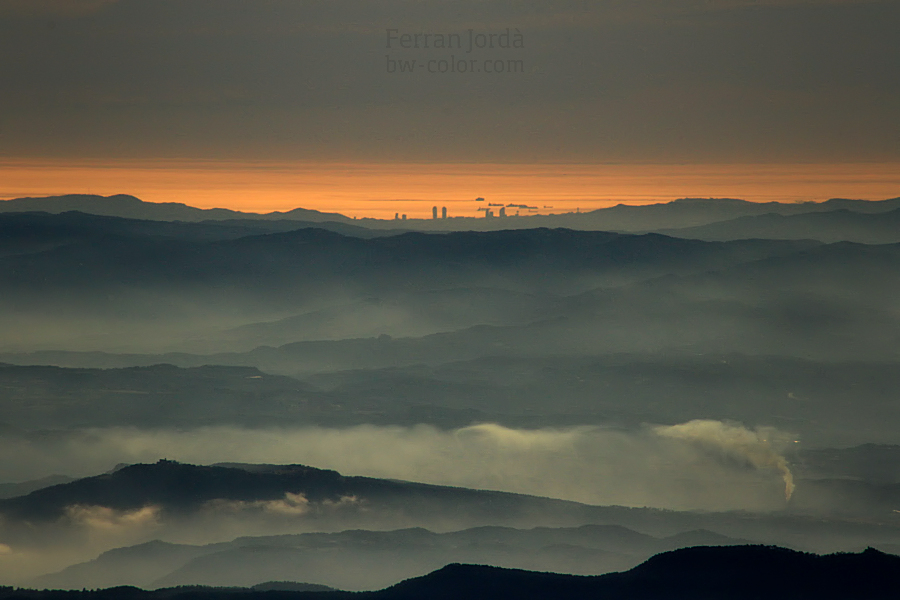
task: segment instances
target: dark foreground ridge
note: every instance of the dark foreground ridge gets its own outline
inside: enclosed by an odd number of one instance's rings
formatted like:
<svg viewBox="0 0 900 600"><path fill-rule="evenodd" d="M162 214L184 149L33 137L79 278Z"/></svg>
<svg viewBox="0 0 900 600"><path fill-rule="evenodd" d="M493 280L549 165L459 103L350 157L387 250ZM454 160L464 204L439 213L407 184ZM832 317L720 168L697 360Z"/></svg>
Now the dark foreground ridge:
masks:
<svg viewBox="0 0 900 600"><path fill-rule="evenodd" d="M869 549L857 554L845 553L822 556L769 546L734 546L730 547L694 547L663 553L626 572L597 576L575 576L472 565L452 564L422 577L407 580L386 589L374 592L300 591L266 588L166 588L150 592L132 586L89 591L42 591L0 587L0 600L12 599L57 600L76 598L88 600L123 599L143 600L180 599L317 599L410 600L427 598L431 600L515 598L519 600L601 598L608 600L745 599L757 598L803 600L859 600L896 599L900 593L900 557Z"/></svg>

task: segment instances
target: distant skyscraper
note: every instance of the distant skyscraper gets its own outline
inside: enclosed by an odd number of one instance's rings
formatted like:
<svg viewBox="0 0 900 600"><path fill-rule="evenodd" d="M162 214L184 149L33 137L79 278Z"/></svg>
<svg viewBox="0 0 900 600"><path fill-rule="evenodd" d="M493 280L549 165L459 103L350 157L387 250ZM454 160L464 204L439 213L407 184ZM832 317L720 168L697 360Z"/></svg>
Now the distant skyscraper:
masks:
<svg viewBox="0 0 900 600"><path fill-rule="evenodd" d="M402 220L406 220L407 219L407 215L405 214L402 215Z"/></svg>
<svg viewBox="0 0 900 600"><path fill-rule="evenodd" d="M499 211L499 216L502 217L507 217L505 207L501 207Z"/></svg>
<svg viewBox="0 0 900 600"><path fill-rule="evenodd" d="M395 213L395 217L394 218L395 220L399 220L399 213Z"/></svg>
<svg viewBox="0 0 900 600"><path fill-rule="evenodd" d="M447 207L442 207L442 219L446 219L447 217Z"/></svg>
<svg viewBox="0 0 900 600"><path fill-rule="evenodd" d="M433 206L432 211L432 213L433 219L437 219L438 210L437 206Z"/></svg>

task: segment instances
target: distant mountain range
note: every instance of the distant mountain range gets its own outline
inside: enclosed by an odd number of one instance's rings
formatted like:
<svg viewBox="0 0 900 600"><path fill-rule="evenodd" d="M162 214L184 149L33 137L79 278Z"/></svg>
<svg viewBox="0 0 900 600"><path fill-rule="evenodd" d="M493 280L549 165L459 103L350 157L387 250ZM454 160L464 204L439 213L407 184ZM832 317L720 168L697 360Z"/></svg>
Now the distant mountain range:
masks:
<svg viewBox="0 0 900 600"><path fill-rule="evenodd" d="M557 294L569 294L594 288L626 284L668 275L686 275L734 269L734 276L746 277L747 269L785 272L810 267L818 271L838 263L846 268L868 260L863 270L898 259L900 244L861 248L844 242L825 245L815 241L746 240L718 242L674 238L653 233L640 235L544 228L492 232L408 233L363 239L352 231L341 233L312 227L269 232L238 224L139 221L75 213L20 213L0 215L0 279L10 303L19 294L29 293L47 303L47 294L63 293L86 299L130 286L144 290L199 291L209 288L255 291L256 296L304 298L350 288L358 294L376 294L388 291L483 287L533 293L553 288ZM854 215L873 224L900 216L900 210L880 215ZM832 213L802 216L806 218L831 217ZM900 229L878 225L885 234Z"/></svg>
<svg viewBox="0 0 900 600"><path fill-rule="evenodd" d="M0 201L0 212L27 212L40 211L54 214L72 211L77 211L96 215L162 221L175 221L194 222L212 220L254 219L278 220L283 219L316 222L328 221L349 222L354 220L337 213L324 213L315 210L299 208L284 212L275 212L266 214L248 213L223 208L201 209L178 203L171 202L161 203L146 202L127 194L108 196L84 194L73 194L60 196L19 198Z"/></svg>
<svg viewBox="0 0 900 600"><path fill-rule="evenodd" d="M661 539L615 525L585 525L579 527L518 529L494 526L439 533L419 528L384 531L349 530L344 532L244 537L228 542L198 546L155 541L105 552L97 558L33 580L29 585L37 587L78 589L132 585L148 588L194 585L251 586L265 580L310 581L347 590L378 589L454 562L462 562L536 570L581 574L599 574L631 568L656 553L693 545L737 545L749 542L701 530L689 531Z"/></svg>
<svg viewBox="0 0 900 600"><path fill-rule="evenodd" d="M128 195L103 196L91 195L66 195L40 198L22 198L0 201L0 212L22 212L41 211L51 213L78 211L90 214L162 221L265 220L292 220L318 223L325 222L352 224L371 229L442 231L465 230L492 230L542 227L629 232L642 232L695 227L752 216L775 215L783 216L838 211L871 214L885 213L900 208L900 198L879 201L832 199L824 202L786 203L771 202L758 203L726 198L688 198L639 206L621 205L580 213L576 213L497 218L456 217L449 219L415 219L402 221L370 219L351 219L339 214L299 208L290 211L261 214L222 209L200 209L177 203L149 203ZM800 234L792 233L787 237L796 238ZM718 235L707 231L706 235Z"/></svg>
<svg viewBox="0 0 900 600"><path fill-rule="evenodd" d="M0 215L0 282L6 291L4 302L15 302L16 294L28 294L31 302L44 304L58 291L86 302L129 288L166 293L228 290L236 299L252 294L271 303L290 301L295 304L332 297L339 291L372 294L400 290L470 287L501 287L518 291L540 291L552 287L559 293L579 291L603 284L618 284L669 274L695 273L759 259L788 255L815 246L815 242L744 241L720 243L678 239L655 234L625 235L605 232L539 229L491 232L413 233L365 239L316 228L239 236L242 230L194 224L153 224L73 213Z"/></svg>
<svg viewBox="0 0 900 600"><path fill-rule="evenodd" d="M285 351L260 350L251 360L221 355L295 343L310 344L311 361L286 360L315 370L325 358L332 370L406 365L408 360L468 360L483 354L486 347L511 348L528 355L530 346L560 352L625 352L693 347L699 352L786 353L817 358L896 357L898 325L892 301L900 291L900 244L824 243L810 239L707 241L666 236L541 228L484 232L380 234L346 223L323 223L328 230L293 221L210 221L195 223L137 220L68 212L0 214L0 300L3 349L113 349L118 352L182 351L215 355L225 364L251 365L284 373L278 364ZM868 231L893 232L879 221L900 215L896 210L881 214L833 212L803 214L779 219L862 219ZM370 340L382 335L423 340L382 343L390 352L369 352ZM189 366L191 359L160 357L153 361ZM290 352L306 352L303 346L292 345ZM485 336L500 336L485 345ZM441 347L435 355L427 346Z"/></svg>
<svg viewBox="0 0 900 600"><path fill-rule="evenodd" d="M900 557L869 549L858 554L812 555L776 547L756 546L692 547L659 554L628 571L597 576L574 576L474 565L451 564L427 575L404 581L380 591L350 594L345 592L261 592L250 589L206 588L171 588L150 592L124 587L80 593L79 597L88 600L120 599L149 600L168 598L204 600L274 598L299 600L361 598L365 600L419 600L425 598L439 600L516 598L526 600L601 598L613 600L748 600L760 598L779 600L887 600L895 598L898 590L897 575L900 570ZM15 590L8 588L0 590L0 598L45 599L70 598L66 592Z"/></svg>
<svg viewBox="0 0 900 600"><path fill-rule="evenodd" d="M37 479L19 483L4 483L0 484L0 499L19 497L40 489L64 483L68 483L75 480L75 478L61 475L53 475Z"/></svg>
<svg viewBox="0 0 900 600"><path fill-rule="evenodd" d="M195 545L154 541L108 551L96 558L32 580L31 586L55 588L95 588L130 584L148 588L205 585L249 587L264 581L301 581L335 588L356 590L377 589L451 563L465 562L533 570L593 574L629 569L654 554L678 548L715 545L703 554L663 555L625 577L585 580L556 576L561 587L573 582L630 581L665 565L659 577L674 578L676 563L682 576L699 568L684 556L699 556L736 577L736 570L753 563L758 576L771 568L781 575L786 568L803 573L803 562L824 560L790 551L746 548L743 553L727 554L722 546L740 546L752 538L803 547L820 545L853 548L864 539L887 548L900 548L900 529L886 525L803 517L789 514L691 513L615 507L595 507L526 496L347 476L299 465L260 465L226 464L204 467L161 461L152 465L122 466L106 474L41 489L20 498L0 501L6 525L0 529L0 542L13 546L65 539L64 523L74 515L67 508L115 510L124 515L151 505L160 508L157 534L177 534L191 527L191 520L206 514L217 527L238 509L251 512L283 511L282 518L314 522L318 528L356 522L371 527L383 516L396 523L402 513L412 522L444 524L466 520L493 524L438 534L420 527L383 531L361 530L240 537L229 542ZM536 515L558 525L517 529L497 523L534 520ZM444 577L440 572L389 589L405 591ZM333 523L324 512L349 498L353 500ZM466 584L459 580L448 588L467 598L475 591L453 587ZM677 590L686 590L701 576L682 580ZM807 587L793 589L801 598L812 582L797 576ZM482 570L484 576L506 576L513 572ZM866 552L870 560L891 560L874 551ZM416 597L432 597L417 587Z"/></svg>
<svg viewBox="0 0 900 600"><path fill-rule="evenodd" d="M369 598L589 597L625 598L806 597L890 598L883 571L897 573L897 559L877 552L819 557L745 544L762 542L804 551L900 551L900 490L896 390L900 384L900 198L875 202L837 199L818 204L758 204L732 199L689 199L649 206L620 206L579 214L477 219L381 221L300 209L263 215L143 202L131 196L65 196L0 201L0 451L11 458L4 468L6 483L0 489L0 574L15 584L44 572L33 585L71 587L228 585L247 589L173 589L158 594L282 598L316 590L322 598L393 585ZM735 506L730 496L759 494L768 512L698 512L592 505L536 496L354 476L302 465L188 465L172 461L127 465L82 480L42 474L98 472L119 460L155 459L170 434L172 451L216 461L214 445L180 450L182 442L234 431L276 443L302 443L303 435L420 431L468 444L457 429L475 424L573 436L571 457L557 487L538 475L540 460L520 466L527 486L483 455L485 478L421 476L425 479L640 506L646 497L626 492L644 481L667 485L647 505L692 508ZM710 418L773 448L760 460L688 438L660 451L638 464L642 442L657 444L656 428ZM636 443L634 453L605 460L599 438L608 433ZM590 580L530 571L589 574L628 569L655 553L658 557L628 572ZM273 460L316 462L315 453L285 446ZM793 472L794 493L787 502L773 464ZM124 587L94 595L155 599L151 593ZM391 462L383 471L413 480L424 471ZM591 496L624 483L622 496ZM331 455L323 465L363 464ZM724 546L660 555L677 547ZM253 460L230 446L229 458Z"/></svg>
<svg viewBox="0 0 900 600"><path fill-rule="evenodd" d="M251 288L268 300L277 296L288 302L353 286L363 294L385 295L392 285L408 290L471 288L498 279L515 292L536 295L549 288L568 298L547 303L545 310L536 302L531 323L483 324L417 337L371 337L339 340L304 340L272 347L265 343L249 352L220 352L201 356L179 353L128 356L86 355L0 356L3 361L103 367L169 363L184 367L211 364L254 366L267 372L294 375L315 372L470 360L487 355L588 354L677 351L793 356L822 360L896 360L900 328L893 302L900 293L900 244L873 246L845 243L825 245L761 240L719 243L679 240L656 235L636 236L562 230L541 230L437 235L415 234L368 240L351 239L316 230L302 230L290 239L244 238L241 251L221 249L161 250L141 255L107 253L92 262L74 248L54 256L36 255L23 262L0 261L0 281L7 283L9 298L45 290L38 301L52 302L51 290L72 298L96 298L95 305L104 305L118 284L163 291L176 282L212 291L223 285L235 290ZM442 293L432 294L432 305L441 306ZM479 305L474 302L468 314L477 320ZM580 294L577 286L601 285ZM264 327L243 330L253 337ZM491 245L503 249L493 256Z"/></svg>
<svg viewBox="0 0 900 600"><path fill-rule="evenodd" d="M900 242L900 208L879 212L862 212L857 204L854 209L844 208L828 211L786 215L775 213L748 216L687 228L664 228L653 230L657 233L678 237L711 241L722 241L744 239L808 239L829 243L845 241L869 244L887 244Z"/></svg>
<svg viewBox="0 0 900 600"><path fill-rule="evenodd" d="M846 210L862 213L882 213L900 208L900 198L876 201L841 199L832 199L822 202L786 203L771 202L759 203L736 199L720 198L687 198L664 203L634 206L630 205L620 205L575 215L581 218L593 228L630 232L655 231L660 229L693 227L745 217L770 214L789 215ZM552 215L540 218L553 218Z"/></svg>
<svg viewBox="0 0 900 600"><path fill-rule="evenodd" d="M308 374L299 379L244 366L202 366L217 362L258 360L263 366L299 370L293 360L328 367L327 359L348 361L337 350L394 352L391 340L367 340L303 345L304 350L276 349L240 355L129 355L78 353L47 353L4 356L5 361L91 365L92 369L0 364L0 382L5 394L0 423L7 423L6 439L29 439L32 431L77 427L279 426L428 425L450 429L486 421L524 428L610 423L633 428L643 422L680 423L700 415L749 423L781 423L810 444L852 444L856 440L891 440L894 420L900 416L893 392L900 384L900 370L895 362L836 361L717 353L698 356L689 353L588 355L525 356L494 346L480 348L472 338L472 360L425 363L425 354L415 360L415 349L429 349L423 342L397 340L396 346L410 350L408 365ZM900 461L889 462L878 454L867 461L884 474L875 483L893 483ZM851 472L816 468L812 464L803 474L810 478L840 478ZM488 343L497 340L488 329L480 339ZM870 411L876 411L883 419L873 422ZM320 355L332 345L335 354Z"/></svg>
<svg viewBox="0 0 900 600"><path fill-rule="evenodd" d="M160 537L193 535L213 528L219 538L233 531L271 532L205 546L153 544L115 552L41 580L41 585L95 586L140 581L143 586L224 582L230 585L249 585L269 580L295 579L339 587L340 579L310 579L307 574L319 570L337 573L339 565L349 560L359 561L359 590L376 581L387 586L386 572L397 579L433 569L451 561L474 561L509 566L591 573L626 568L656 552L697 544L735 544L750 540L807 549L831 548L858 549L863 544L899 547L900 524L854 517L846 520L822 515L805 516L788 511L757 515L739 512L701 513L590 505L533 496L352 476L300 465L259 465L229 464L197 466L162 460L157 463L123 466L105 474L43 488L20 497L0 500L0 543L12 548L52 546L78 538L95 527L113 528L129 522L139 526L141 515L152 519L153 527L145 533ZM372 530L399 530L392 533L359 532L271 535L293 531L339 531L355 528ZM471 529L467 532L436 534L421 528L441 531Z"/></svg>

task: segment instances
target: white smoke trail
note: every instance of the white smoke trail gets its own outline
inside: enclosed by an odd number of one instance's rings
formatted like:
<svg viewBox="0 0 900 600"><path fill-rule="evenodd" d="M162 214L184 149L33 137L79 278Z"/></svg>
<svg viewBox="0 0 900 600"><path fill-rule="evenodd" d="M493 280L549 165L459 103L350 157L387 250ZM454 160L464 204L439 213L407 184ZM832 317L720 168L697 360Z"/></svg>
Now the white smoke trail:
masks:
<svg viewBox="0 0 900 600"><path fill-rule="evenodd" d="M694 420L686 423L670 426L659 426L652 429L659 436L692 442L705 449L721 453L730 458L742 460L758 469L771 468L778 470L782 475L785 486L785 497L788 502L794 490L793 476L788 466L787 459L776 450L775 445L783 434L772 428L759 428L753 431L741 425L729 424L715 420Z"/></svg>

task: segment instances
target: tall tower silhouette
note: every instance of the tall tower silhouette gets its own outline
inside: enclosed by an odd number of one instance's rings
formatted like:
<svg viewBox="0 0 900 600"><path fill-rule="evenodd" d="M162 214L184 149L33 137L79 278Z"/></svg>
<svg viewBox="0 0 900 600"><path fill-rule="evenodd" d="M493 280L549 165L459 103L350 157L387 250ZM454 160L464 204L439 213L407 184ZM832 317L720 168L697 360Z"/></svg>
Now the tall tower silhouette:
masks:
<svg viewBox="0 0 900 600"><path fill-rule="evenodd" d="M442 219L446 219L447 217L447 207L445 206L443 207L442 208Z"/></svg>
<svg viewBox="0 0 900 600"><path fill-rule="evenodd" d="M437 206L433 206L432 211L432 215L433 219L437 219L437 216L438 210Z"/></svg>

